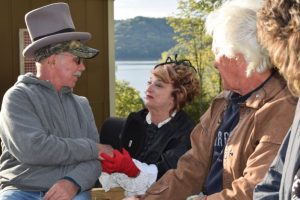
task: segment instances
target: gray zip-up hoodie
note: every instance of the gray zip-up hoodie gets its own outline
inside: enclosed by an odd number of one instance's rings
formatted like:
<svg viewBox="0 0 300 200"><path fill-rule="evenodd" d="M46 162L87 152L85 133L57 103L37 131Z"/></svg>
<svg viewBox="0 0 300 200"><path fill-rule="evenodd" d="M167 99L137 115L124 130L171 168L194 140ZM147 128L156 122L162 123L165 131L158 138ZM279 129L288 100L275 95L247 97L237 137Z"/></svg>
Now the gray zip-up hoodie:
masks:
<svg viewBox="0 0 300 200"><path fill-rule="evenodd" d="M0 186L2 189L15 188L33 191L46 191L57 181L65 177L72 180L80 186L81 191L87 190L93 186L101 171L96 143L100 142L92 111L86 98L73 94L71 88L62 88L58 93L49 81L40 80L31 74L20 75L16 84L7 91L3 99L0 116L0 134L2 142L2 151L0 169Z"/></svg>

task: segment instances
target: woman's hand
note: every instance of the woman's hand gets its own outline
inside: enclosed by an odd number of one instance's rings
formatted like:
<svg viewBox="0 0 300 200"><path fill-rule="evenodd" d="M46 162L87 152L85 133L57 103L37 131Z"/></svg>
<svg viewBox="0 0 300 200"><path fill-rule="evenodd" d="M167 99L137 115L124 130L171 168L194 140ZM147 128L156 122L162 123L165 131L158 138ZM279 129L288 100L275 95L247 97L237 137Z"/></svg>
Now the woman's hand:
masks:
<svg viewBox="0 0 300 200"><path fill-rule="evenodd" d="M115 172L124 173L128 176L131 177L137 177L140 171L134 163L129 153L123 148L122 151L122 153L117 150L114 150L113 153L114 156L113 157L108 155L105 153L101 153L100 156L101 158L102 156L103 160L101 160L102 167L104 172L106 172L110 174Z"/></svg>

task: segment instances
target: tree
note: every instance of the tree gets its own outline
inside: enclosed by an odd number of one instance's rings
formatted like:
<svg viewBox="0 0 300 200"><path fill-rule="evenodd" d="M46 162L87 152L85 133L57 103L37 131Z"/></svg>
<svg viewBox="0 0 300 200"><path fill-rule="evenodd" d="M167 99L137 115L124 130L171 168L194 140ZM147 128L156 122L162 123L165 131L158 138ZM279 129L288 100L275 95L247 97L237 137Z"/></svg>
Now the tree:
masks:
<svg viewBox="0 0 300 200"><path fill-rule="evenodd" d="M173 55L176 53L182 58L189 59L198 71L200 86L200 94L193 104L185 108L194 119L198 119L207 109L211 101L220 91L221 87L221 83L219 75L213 65L214 56L211 51L211 38L205 34L205 29L204 25L207 14L220 4L222 0L202 0L198 1L194 0L179 0L178 5L178 9L179 11L176 17L169 17L168 22L175 32L175 39L177 43L173 48L162 54L162 57L165 58L169 55Z"/></svg>
<svg viewBox="0 0 300 200"><path fill-rule="evenodd" d="M118 117L122 117L126 118L127 117L129 113L137 111L143 108L144 106L143 102L140 96L138 91L132 87L129 86L129 82L125 81L118 81L117 79L116 84L116 116Z"/></svg>

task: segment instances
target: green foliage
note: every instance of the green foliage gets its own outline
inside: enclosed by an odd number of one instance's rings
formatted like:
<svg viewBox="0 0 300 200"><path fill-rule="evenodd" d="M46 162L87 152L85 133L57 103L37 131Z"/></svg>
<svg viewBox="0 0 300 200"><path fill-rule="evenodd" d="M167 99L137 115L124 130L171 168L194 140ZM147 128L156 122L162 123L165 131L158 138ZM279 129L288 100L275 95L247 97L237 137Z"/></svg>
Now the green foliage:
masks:
<svg viewBox="0 0 300 200"><path fill-rule="evenodd" d="M126 118L130 112L135 112L143 108L143 102L140 96L138 91L132 87L129 86L129 82L125 81L118 81L117 79L116 84L116 89L115 87L116 93L116 116L118 117L122 117Z"/></svg>
<svg viewBox="0 0 300 200"><path fill-rule="evenodd" d="M173 38L174 34L173 30L167 23L166 18L156 18L138 17L134 17L136 18L125 20L116 20L115 25L116 54L116 60L155 60L159 59L161 52L165 51L175 45L175 41Z"/></svg>
<svg viewBox="0 0 300 200"><path fill-rule="evenodd" d="M211 45L212 39L208 36L205 33L204 21L207 14L220 4L221 0L202 0L198 1L194 0L179 0L178 5L178 12L177 16L168 18L167 21L174 30L175 34L174 38L177 43L175 46L162 54L163 60L169 55L173 55L177 53L181 58L189 59L193 65L197 68L200 82L200 94L193 104L189 105L185 109L193 119L198 119L207 109L212 99L221 91L221 84L219 75L213 65L214 57L211 51Z"/></svg>

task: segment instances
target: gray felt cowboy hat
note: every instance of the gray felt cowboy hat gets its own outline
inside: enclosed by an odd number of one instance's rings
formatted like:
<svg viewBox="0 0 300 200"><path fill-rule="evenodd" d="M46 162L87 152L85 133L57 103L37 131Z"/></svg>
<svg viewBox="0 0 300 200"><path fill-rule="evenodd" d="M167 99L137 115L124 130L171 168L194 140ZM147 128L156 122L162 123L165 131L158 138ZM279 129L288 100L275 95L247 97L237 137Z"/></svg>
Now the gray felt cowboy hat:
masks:
<svg viewBox="0 0 300 200"><path fill-rule="evenodd" d="M23 56L28 57L34 57L36 51L46 46L72 40L83 42L87 41L91 38L91 34L87 32L75 32L75 27L72 20L68 4L64 3L55 3L53 4L47 5L36 9L29 12L25 15L25 21L32 43L27 46L23 51ZM90 50L92 56L86 58L91 58L98 54L98 50L85 46L85 50Z"/></svg>

